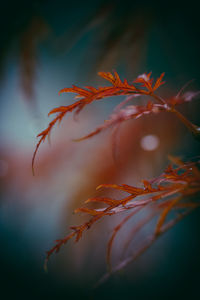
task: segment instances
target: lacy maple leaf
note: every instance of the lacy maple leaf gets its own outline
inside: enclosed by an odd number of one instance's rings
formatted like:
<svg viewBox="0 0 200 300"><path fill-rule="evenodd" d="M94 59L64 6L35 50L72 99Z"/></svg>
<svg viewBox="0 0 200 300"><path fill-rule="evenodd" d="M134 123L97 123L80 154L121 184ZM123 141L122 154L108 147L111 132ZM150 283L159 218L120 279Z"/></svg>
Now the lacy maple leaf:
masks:
<svg viewBox="0 0 200 300"><path fill-rule="evenodd" d="M45 141L47 137L50 133L55 124L62 121L63 117L68 113L74 111L75 114L77 114L87 105L91 103L96 100L99 100L103 98L108 97L119 95L128 95L133 94L138 95L149 95L157 89L164 83L162 80L164 73L157 79L153 86L153 79L150 78L151 73L141 75L133 82L138 83L142 86L140 87L136 87L135 84L129 84L127 80L122 81L116 71L113 76L110 72L99 72L98 75L109 81L113 85L106 87L100 87L96 88L89 86L84 87L86 88L81 88L74 85L70 88L65 88L60 90L59 94L64 93L73 93L77 94L74 98L82 98L74 103L70 105L57 107L50 111L48 115L54 114L58 114L49 124L47 128L37 135L40 139L36 146L33 156L32 161L32 168L34 171L34 163L37 152L41 143Z"/></svg>
<svg viewBox="0 0 200 300"><path fill-rule="evenodd" d="M133 233L135 234L143 227L145 223L149 222L153 217L158 216L157 224L153 236L152 242L167 229L175 224L174 218L165 224L166 218L172 209L178 211L178 219L191 211L191 210L200 205L198 201L194 200L193 195L197 195L200 191L200 177L199 162L190 162L184 163L178 158L171 157L171 160L178 166L174 167L170 164L161 175L151 181L142 181L143 187L136 187L125 184L102 184L96 189L109 188L122 191L129 195L121 199L114 199L107 197L96 197L87 199L85 203L95 202L107 205L103 208L96 209L85 207L81 207L75 210L75 213L83 213L92 216L89 220L81 225L70 227L73 231L64 238L56 241L56 245L47 252L46 263L52 254L59 251L61 247L74 237L77 243L82 236L83 232L89 229L96 222L107 215L112 215L123 212L131 211L114 229L107 246L107 263L111 271L111 261L110 263L111 252L114 240L117 234L122 227L128 220L136 215L142 208L154 205L154 209L152 213L134 228ZM138 250L138 255L143 248Z"/></svg>
<svg viewBox="0 0 200 300"><path fill-rule="evenodd" d="M99 220L106 216L130 211L114 229L107 246L107 263L110 271L104 276L102 280L106 280L110 275L111 270L114 272L119 270L143 253L147 248L151 246L156 239L199 205L196 195L200 193L200 180L199 161L195 162L183 162L179 158L171 157L171 163L160 176L150 181L143 180L141 188L124 184L101 184L96 189L110 189L119 190L128 194L121 199L116 199L108 197L97 197L89 198L84 202L88 205L76 209L75 212L87 214L90 216L89 220L80 225L71 227L72 232L62 239L56 240L56 245L47 252L46 263L52 254L58 252L63 245L73 238L78 242L82 236L83 233ZM39 139L34 152L32 160L32 170L34 167L34 163L36 155L41 143L45 141L54 126L61 121L66 114L70 112L77 114L87 105L94 101L113 96L124 95L128 96L115 109L107 121L88 134L77 140L83 140L91 137L112 126L117 126L123 122L132 119L136 119L150 113L154 114L164 111L174 113L191 132L198 138L200 137L200 128L192 123L179 112L175 109L177 105L190 101L200 95L199 91L182 93L187 84L183 87L176 96L166 100L154 93L163 83L164 72L154 81L151 77L151 73L139 75L131 84L126 79L122 81L117 72L112 73L108 72L98 72L100 76L111 83L111 86L107 86L95 88L90 86L83 88L72 86L72 88L64 88L58 93L75 93L78 100L74 103L67 106L62 106L55 108L49 112L49 115L56 114L56 116L49 124L47 128L38 134ZM111 267L111 254L114 241L118 233L123 226L142 209L154 206L147 216L133 228L131 236L126 245L127 248L132 239L143 227L147 223L157 216L157 224L151 238L146 238L144 242L135 254L126 258L113 269ZM130 101L139 96L150 96L152 101L148 100L147 105L130 105L123 107ZM99 203L105 207L97 208L90 207L90 203ZM176 212L177 216L166 221L172 210Z"/></svg>
<svg viewBox="0 0 200 300"><path fill-rule="evenodd" d="M89 134L79 139L75 139L78 141L94 136L103 130L113 125L116 125L129 119L136 119L145 114L156 113L164 110L165 111L175 113L176 115L193 134L199 139L200 135L200 128L192 123L179 112L175 109L175 105L190 101L199 95L199 91L195 92L189 92L182 94L182 89L176 96L171 98L167 101L154 93L159 87L165 83L163 80L164 74L163 72L155 81L151 77L151 73L139 75L130 85L127 80L122 81L117 72L112 73L108 72L99 72L98 75L105 79L111 83L111 86L101 87L95 88L91 86L86 86L85 88L81 88L74 85L70 88L65 88L60 90L59 94L64 93L73 93L77 94L74 99L81 98L71 105L58 107L51 110L48 115L57 114L57 115L49 124L47 128L36 136L40 138L36 146L32 159L32 169L34 174L34 163L37 152L42 142L44 142L49 135L52 129L57 123L61 122L64 116L69 112L73 112L77 115L87 105L94 101L113 96L124 95L128 95L130 96L123 101L118 105L115 111L105 123ZM137 105L135 106L129 106L124 109L120 109L129 101L141 95L151 96L156 103L149 101L146 106Z"/></svg>

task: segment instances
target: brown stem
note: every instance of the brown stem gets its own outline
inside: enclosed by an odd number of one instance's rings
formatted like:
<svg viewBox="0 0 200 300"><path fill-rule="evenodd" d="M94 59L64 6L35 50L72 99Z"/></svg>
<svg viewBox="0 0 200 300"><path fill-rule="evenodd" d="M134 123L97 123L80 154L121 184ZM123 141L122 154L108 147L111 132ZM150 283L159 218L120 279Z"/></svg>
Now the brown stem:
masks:
<svg viewBox="0 0 200 300"><path fill-rule="evenodd" d="M153 93L149 95L151 96L155 99L160 103L166 105L166 109L170 112L175 113L176 115L179 119L189 130L194 136L196 139L200 140L200 127L199 127L192 123L183 115L173 107L169 106L169 104L163 99L159 96Z"/></svg>
<svg viewBox="0 0 200 300"><path fill-rule="evenodd" d="M191 131L195 138L199 139L200 141L200 127L199 127L192 123L178 111L174 109L170 110L176 114L176 115L189 130Z"/></svg>

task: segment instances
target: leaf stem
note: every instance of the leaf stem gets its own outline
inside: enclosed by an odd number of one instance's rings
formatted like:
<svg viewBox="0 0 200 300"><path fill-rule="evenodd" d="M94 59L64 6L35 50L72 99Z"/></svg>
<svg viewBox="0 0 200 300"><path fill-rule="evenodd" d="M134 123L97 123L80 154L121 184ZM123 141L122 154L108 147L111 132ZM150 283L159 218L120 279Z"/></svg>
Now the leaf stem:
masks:
<svg viewBox="0 0 200 300"><path fill-rule="evenodd" d="M196 139L200 141L200 127L194 124L187 119L183 114L178 111L173 107L169 106L169 105L165 100L153 93L151 93L150 96L151 96L155 99L160 103L165 105L166 106L166 110L170 112L175 113L176 115L182 123L186 126Z"/></svg>

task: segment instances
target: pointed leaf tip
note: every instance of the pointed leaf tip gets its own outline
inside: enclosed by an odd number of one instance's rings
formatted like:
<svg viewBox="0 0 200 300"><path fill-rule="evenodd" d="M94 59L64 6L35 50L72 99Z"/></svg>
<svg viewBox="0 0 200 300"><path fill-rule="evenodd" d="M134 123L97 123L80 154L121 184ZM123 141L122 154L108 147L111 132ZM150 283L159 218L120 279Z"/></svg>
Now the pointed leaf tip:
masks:
<svg viewBox="0 0 200 300"><path fill-rule="evenodd" d="M97 190L101 189L103 187L102 183L101 185L97 186L96 189Z"/></svg>

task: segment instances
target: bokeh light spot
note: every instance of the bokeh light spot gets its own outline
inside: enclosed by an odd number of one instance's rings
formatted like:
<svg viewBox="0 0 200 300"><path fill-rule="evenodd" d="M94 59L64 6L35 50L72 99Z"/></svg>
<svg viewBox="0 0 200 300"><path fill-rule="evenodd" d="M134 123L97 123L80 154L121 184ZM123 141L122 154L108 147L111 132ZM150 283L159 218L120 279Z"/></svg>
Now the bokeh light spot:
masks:
<svg viewBox="0 0 200 300"><path fill-rule="evenodd" d="M154 135L147 135L143 137L140 142L141 148L146 151L154 151L158 147L160 142L158 136Z"/></svg>

